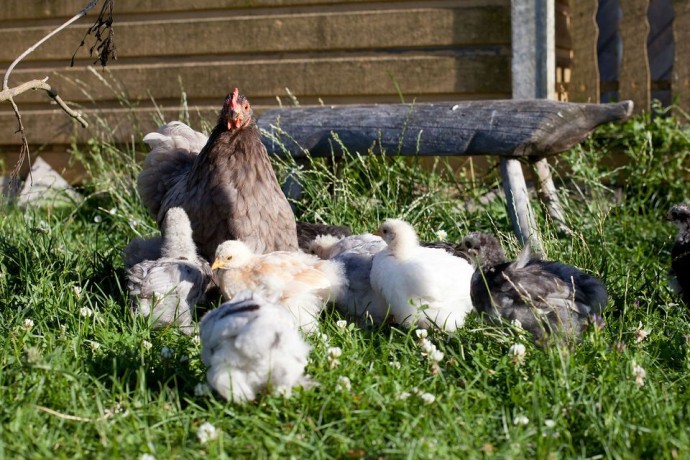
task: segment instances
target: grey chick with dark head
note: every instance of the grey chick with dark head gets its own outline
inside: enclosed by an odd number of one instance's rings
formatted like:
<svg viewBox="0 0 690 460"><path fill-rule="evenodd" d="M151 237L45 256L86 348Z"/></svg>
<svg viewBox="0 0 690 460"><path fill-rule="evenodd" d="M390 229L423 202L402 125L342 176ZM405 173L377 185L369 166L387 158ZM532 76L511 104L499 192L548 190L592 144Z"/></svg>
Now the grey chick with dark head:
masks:
<svg viewBox="0 0 690 460"><path fill-rule="evenodd" d="M577 339L592 315L600 315L609 298L606 289L600 280L585 273L574 266L554 261L546 261L531 258L529 246L525 247L515 262L509 262L496 236L485 233L472 233L462 241L462 245L474 261L476 269L471 281L471 296L474 307L483 316L496 320L519 321L520 325L534 336L535 341L540 342L553 334Z"/></svg>

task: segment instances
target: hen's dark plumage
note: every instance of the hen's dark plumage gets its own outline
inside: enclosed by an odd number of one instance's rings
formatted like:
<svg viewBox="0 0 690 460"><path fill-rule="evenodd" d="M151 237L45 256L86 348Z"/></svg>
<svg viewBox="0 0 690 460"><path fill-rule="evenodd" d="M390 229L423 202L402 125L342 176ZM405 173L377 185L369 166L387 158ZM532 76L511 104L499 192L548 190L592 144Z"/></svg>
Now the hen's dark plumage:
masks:
<svg viewBox="0 0 690 460"><path fill-rule="evenodd" d="M686 304L690 306L690 206L684 203L673 205L666 218L678 226L678 233L671 251L671 268L669 274L671 281L671 285L675 292L680 295Z"/></svg>
<svg viewBox="0 0 690 460"><path fill-rule="evenodd" d="M492 235L474 232L464 239L462 244L478 266L472 279L471 294L473 305L478 312L494 319L518 320L524 329L531 332L537 341L554 332L564 333L577 338L590 314L601 313L607 302L607 292L602 282L572 266L558 262L530 259L529 247L525 248L515 262L508 261L497 239Z"/></svg>
<svg viewBox="0 0 690 460"><path fill-rule="evenodd" d="M279 250L298 250L294 215L276 179L248 101L236 91L227 96L219 117L218 123L202 147L204 135L179 122L172 122L162 127L158 132L147 135L144 139L152 148L145 161L143 169L138 179L138 189L144 204L160 224L167 210L172 207L181 207L186 211L192 224L194 240L202 256L209 260L213 259L216 248L221 242L231 239L244 241L256 254Z"/></svg>

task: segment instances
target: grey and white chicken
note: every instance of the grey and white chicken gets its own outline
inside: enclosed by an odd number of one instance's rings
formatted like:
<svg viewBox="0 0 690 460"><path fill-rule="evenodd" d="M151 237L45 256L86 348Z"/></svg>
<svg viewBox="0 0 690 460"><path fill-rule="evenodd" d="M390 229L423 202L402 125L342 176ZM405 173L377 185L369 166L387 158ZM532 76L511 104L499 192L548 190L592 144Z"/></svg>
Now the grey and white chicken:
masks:
<svg viewBox="0 0 690 460"><path fill-rule="evenodd" d="M671 286L675 292L681 296L686 305L690 305L690 206L684 203L673 205L666 217L678 227L678 232L671 251L671 267L669 274L671 282Z"/></svg>
<svg viewBox="0 0 690 460"><path fill-rule="evenodd" d="M437 327L442 330L452 332L463 325L467 314L473 309L470 294L470 283L474 270L467 260L451 255L442 249L420 247L416 231L407 223L398 219L387 219L374 234L380 235L388 246L374 256L371 272L371 282L373 289L379 293L387 303L394 321L407 326L416 325L420 327Z"/></svg>
<svg viewBox="0 0 690 460"><path fill-rule="evenodd" d="M474 306L479 313L495 320L519 321L522 327L531 333L537 343L555 333L568 337L578 338L584 326L592 314L600 314L606 305L608 298L606 288L600 280L585 273L573 266L558 262L531 258L529 246L525 247L515 262L509 262L496 236L484 233L472 233L463 240L462 245L478 266L472 278L471 295Z"/></svg>
<svg viewBox="0 0 690 460"><path fill-rule="evenodd" d="M246 244L240 241L230 240L218 246L212 269L217 283L225 299L231 299L240 292L247 289L255 292L268 299L274 300L285 306L293 316L295 323L306 332L315 331L318 325L318 318L327 301L335 299L347 283L342 265L329 260L321 260L313 255L301 252L276 251L263 254L254 254Z"/></svg>
<svg viewBox="0 0 690 460"><path fill-rule="evenodd" d="M210 266L206 261L198 257L192 237L191 225L185 212L180 208L170 208L166 214L163 223L163 232L160 249L161 257L153 260L143 260L127 269L128 283L132 311L136 314L152 318L153 325L157 327L172 325L179 326L180 330L186 333L191 333L194 306L204 298L204 294L212 278Z"/></svg>
<svg viewBox="0 0 690 460"><path fill-rule="evenodd" d="M388 308L386 303L379 293L372 288L370 276L374 257L377 253L386 248L386 244L380 237L370 234L348 236L340 239L330 235L320 235L309 245L310 252L315 254L321 258L336 261L343 265L348 283L347 288L342 290L335 300L336 308L343 313L362 319L370 316L374 324L382 324L388 315Z"/></svg>
<svg viewBox="0 0 690 460"><path fill-rule="evenodd" d="M310 386L310 381L304 374L310 348L294 326L289 312L284 306L272 303L249 291L244 291L230 301L205 315L200 323L201 359L207 367L207 381L222 397L235 402L253 401L261 392L276 392L289 395L294 386Z"/></svg>

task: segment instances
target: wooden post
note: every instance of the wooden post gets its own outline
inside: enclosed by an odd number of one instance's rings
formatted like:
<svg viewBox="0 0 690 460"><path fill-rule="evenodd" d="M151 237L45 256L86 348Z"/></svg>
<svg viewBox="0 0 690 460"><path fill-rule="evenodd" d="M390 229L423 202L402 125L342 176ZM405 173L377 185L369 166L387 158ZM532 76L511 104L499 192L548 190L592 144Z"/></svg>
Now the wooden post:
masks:
<svg viewBox="0 0 690 460"><path fill-rule="evenodd" d="M515 158L501 158L500 167L503 187L505 192L509 216L512 224L514 232L523 245L529 242L533 251L537 254L543 254L543 249L537 234L537 229L534 217L529 201L529 196L520 160Z"/></svg>
<svg viewBox="0 0 690 460"><path fill-rule="evenodd" d="M673 67L672 86L672 93L674 98L677 98L679 107L686 112L690 112L690 3L686 0L673 0L673 6L674 10L673 31L675 46L675 54Z"/></svg>
<svg viewBox="0 0 690 460"><path fill-rule="evenodd" d="M533 98L550 99L555 99L555 6L553 0L513 0L511 8L512 40L512 98L517 99L529 99Z"/></svg>
<svg viewBox="0 0 690 460"><path fill-rule="evenodd" d="M555 3L551 0L513 0L511 7L512 41L512 99L555 99ZM501 169L509 213L516 234L522 242L529 241L535 252L544 253L536 233L537 228L533 215L520 162L514 159L501 159ZM543 179L555 190L550 175ZM538 160L544 163L540 168L548 170L547 159Z"/></svg>
<svg viewBox="0 0 690 460"><path fill-rule="evenodd" d="M647 12L650 0L626 0L621 2L622 18L620 29L621 38L623 43L623 51L619 77L619 95L621 99L631 99L634 103L634 109L636 113L646 112L650 109L651 95L651 83L647 49L647 40L649 33L649 23L647 17Z"/></svg>
<svg viewBox="0 0 690 460"><path fill-rule="evenodd" d="M596 16L598 8L598 0L570 0L571 18L570 32L572 41L572 54L573 52L571 79L568 88L568 100L572 102L581 102L598 103L600 99L600 86L597 50L597 42L599 31L596 21Z"/></svg>
<svg viewBox="0 0 690 460"><path fill-rule="evenodd" d="M557 194L555 185L553 181L550 167L545 158L533 163L533 171L537 184L537 190L541 199L544 204L549 215L556 224L560 232L570 235L574 232L566 225L564 212Z"/></svg>

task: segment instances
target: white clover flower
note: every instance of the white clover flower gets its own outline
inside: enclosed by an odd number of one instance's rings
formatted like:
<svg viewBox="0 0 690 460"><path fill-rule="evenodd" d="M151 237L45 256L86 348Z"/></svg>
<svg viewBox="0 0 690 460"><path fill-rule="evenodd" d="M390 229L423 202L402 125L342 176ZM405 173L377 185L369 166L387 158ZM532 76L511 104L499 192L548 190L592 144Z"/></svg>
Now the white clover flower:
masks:
<svg viewBox="0 0 690 460"><path fill-rule="evenodd" d="M526 425L529 423L529 419L525 416L524 415L520 415L515 417L514 416L513 423L515 425Z"/></svg>
<svg viewBox="0 0 690 460"><path fill-rule="evenodd" d="M174 355L174 351L171 349L165 346L163 346L160 351L160 355L162 359L171 359Z"/></svg>
<svg viewBox="0 0 690 460"><path fill-rule="evenodd" d="M545 426L550 429L554 428L556 426L556 422L554 420L550 419L546 419L544 422Z"/></svg>
<svg viewBox="0 0 690 460"><path fill-rule="evenodd" d="M211 393L209 385L205 383L198 383L194 388L194 394L197 396L203 396L207 395Z"/></svg>
<svg viewBox="0 0 690 460"><path fill-rule="evenodd" d="M349 378L345 376L340 376L337 383L336 388L339 391L348 391L348 393L351 389L351 382Z"/></svg>
<svg viewBox="0 0 690 460"><path fill-rule="evenodd" d="M318 332L317 331L316 335L318 339L327 344L329 342L329 338L327 334Z"/></svg>
<svg viewBox="0 0 690 460"><path fill-rule="evenodd" d="M88 317L86 318L93 316L94 313L93 310L87 307L82 307L79 311L80 315L83 317Z"/></svg>
<svg viewBox="0 0 690 460"><path fill-rule="evenodd" d="M645 369L633 362L633 366L632 371L635 378L635 383L640 387L644 386L645 383L646 373Z"/></svg>
<svg viewBox="0 0 690 460"><path fill-rule="evenodd" d="M199 441L203 444L209 441L217 439L219 436L220 432L215 426L208 422L204 422L198 429L197 434Z"/></svg>
<svg viewBox="0 0 690 460"><path fill-rule="evenodd" d="M422 339L422 340L427 338L428 334L428 331L425 329L416 329L415 332L417 338Z"/></svg>
<svg viewBox="0 0 690 460"><path fill-rule="evenodd" d="M434 362L439 362L443 359L444 355L444 353L439 350L433 350L433 351L429 353L429 359Z"/></svg>
<svg viewBox="0 0 690 460"><path fill-rule="evenodd" d="M148 350L150 350L152 347L153 346L152 343L146 340L143 340L141 344L143 349Z"/></svg>
<svg viewBox="0 0 690 460"><path fill-rule="evenodd" d="M72 287L73 293L78 300L81 296L82 288L79 286L74 286Z"/></svg>
<svg viewBox="0 0 690 460"><path fill-rule="evenodd" d="M433 403L434 402L436 398L433 394L427 393L422 393L420 396L420 397L424 403L428 405Z"/></svg>
<svg viewBox="0 0 690 460"><path fill-rule="evenodd" d="M34 324L34 322L32 319L28 318L23 320L23 328L28 331L33 328Z"/></svg>
<svg viewBox="0 0 690 460"><path fill-rule="evenodd" d="M94 216L94 219L93 219L95 223L99 223L102 222L102 217L99 215Z"/></svg>
<svg viewBox="0 0 690 460"><path fill-rule="evenodd" d="M112 208L107 212L111 215L116 215L117 211L117 208L114 207Z"/></svg>
<svg viewBox="0 0 690 460"><path fill-rule="evenodd" d="M133 229L134 229L139 225L139 221L138 221L134 219L130 219L129 222L129 226Z"/></svg>
<svg viewBox="0 0 690 460"><path fill-rule="evenodd" d="M404 400L408 399L411 395L411 393L407 392L403 392L399 394L398 397L399 400Z"/></svg>
<svg viewBox="0 0 690 460"><path fill-rule="evenodd" d="M426 339L421 339L419 343L419 345L422 350L423 354L427 355L435 351L436 347L430 340Z"/></svg>
<svg viewBox="0 0 690 460"><path fill-rule="evenodd" d="M95 341L91 341L90 340L89 345L92 350L92 351L96 351L96 350L100 349L101 346L100 343L99 343Z"/></svg>
<svg viewBox="0 0 690 460"><path fill-rule="evenodd" d="M518 329L522 329L522 324L519 319L515 319L511 321L511 325L516 328Z"/></svg>
<svg viewBox="0 0 690 460"><path fill-rule="evenodd" d="M327 350L328 355L328 359L331 369L336 367L340 364L340 360L336 359L342 355L342 350L338 347L332 347Z"/></svg>
<svg viewBox="0 0 690 460"><path fill-rule="evenodd" d="M338 347L330 347L327 352L328 352L329 359L330 358L335 358L333 359L340 357L342 354L342 350Z"/></svg>
<svg viewBox="0 0 690 460"><path fill-rule="evenodd" d="M643 341L651 332L651 330L644 329L643 326L642 322L640 321L635 333L636 338L636 342L639 343Z"/></svg>
<svg viewBox="0 0 690 460"><path fill-rule="evenodd" d="M517 343L512 345L511 345L508 352L511 357L511 360L516 364L520 364L524 362L526 355L526 348L523 344Z"/></svg>
<svg viewBox="0 0 690 460"><path fill-rule="evenodd" d="M436 237L441 241L445 241L447 239L447 235L448 236L446 231L442 229L440 229L435 232Z"/></svg>
<svg viewBox="0 0 690 460"><path fill-rule="evenodd" d="M348 324L346 320L338 320L336 323L337 327L342 329L346 328Z"/></svg>
<svg viewBox="0 0 690 460"><path fill-rule="evenodd" d="M156 459L153 455L146 453L140 455L138 460L156 460Z"/></svg>
<svg viewBox="0 0 690 460"><path fill-rule="evenodd" d="M395 361L390 361L389 364L392 368L396 369L400 369L401 368L401 364L400 362L393 360Z"/></svg>

